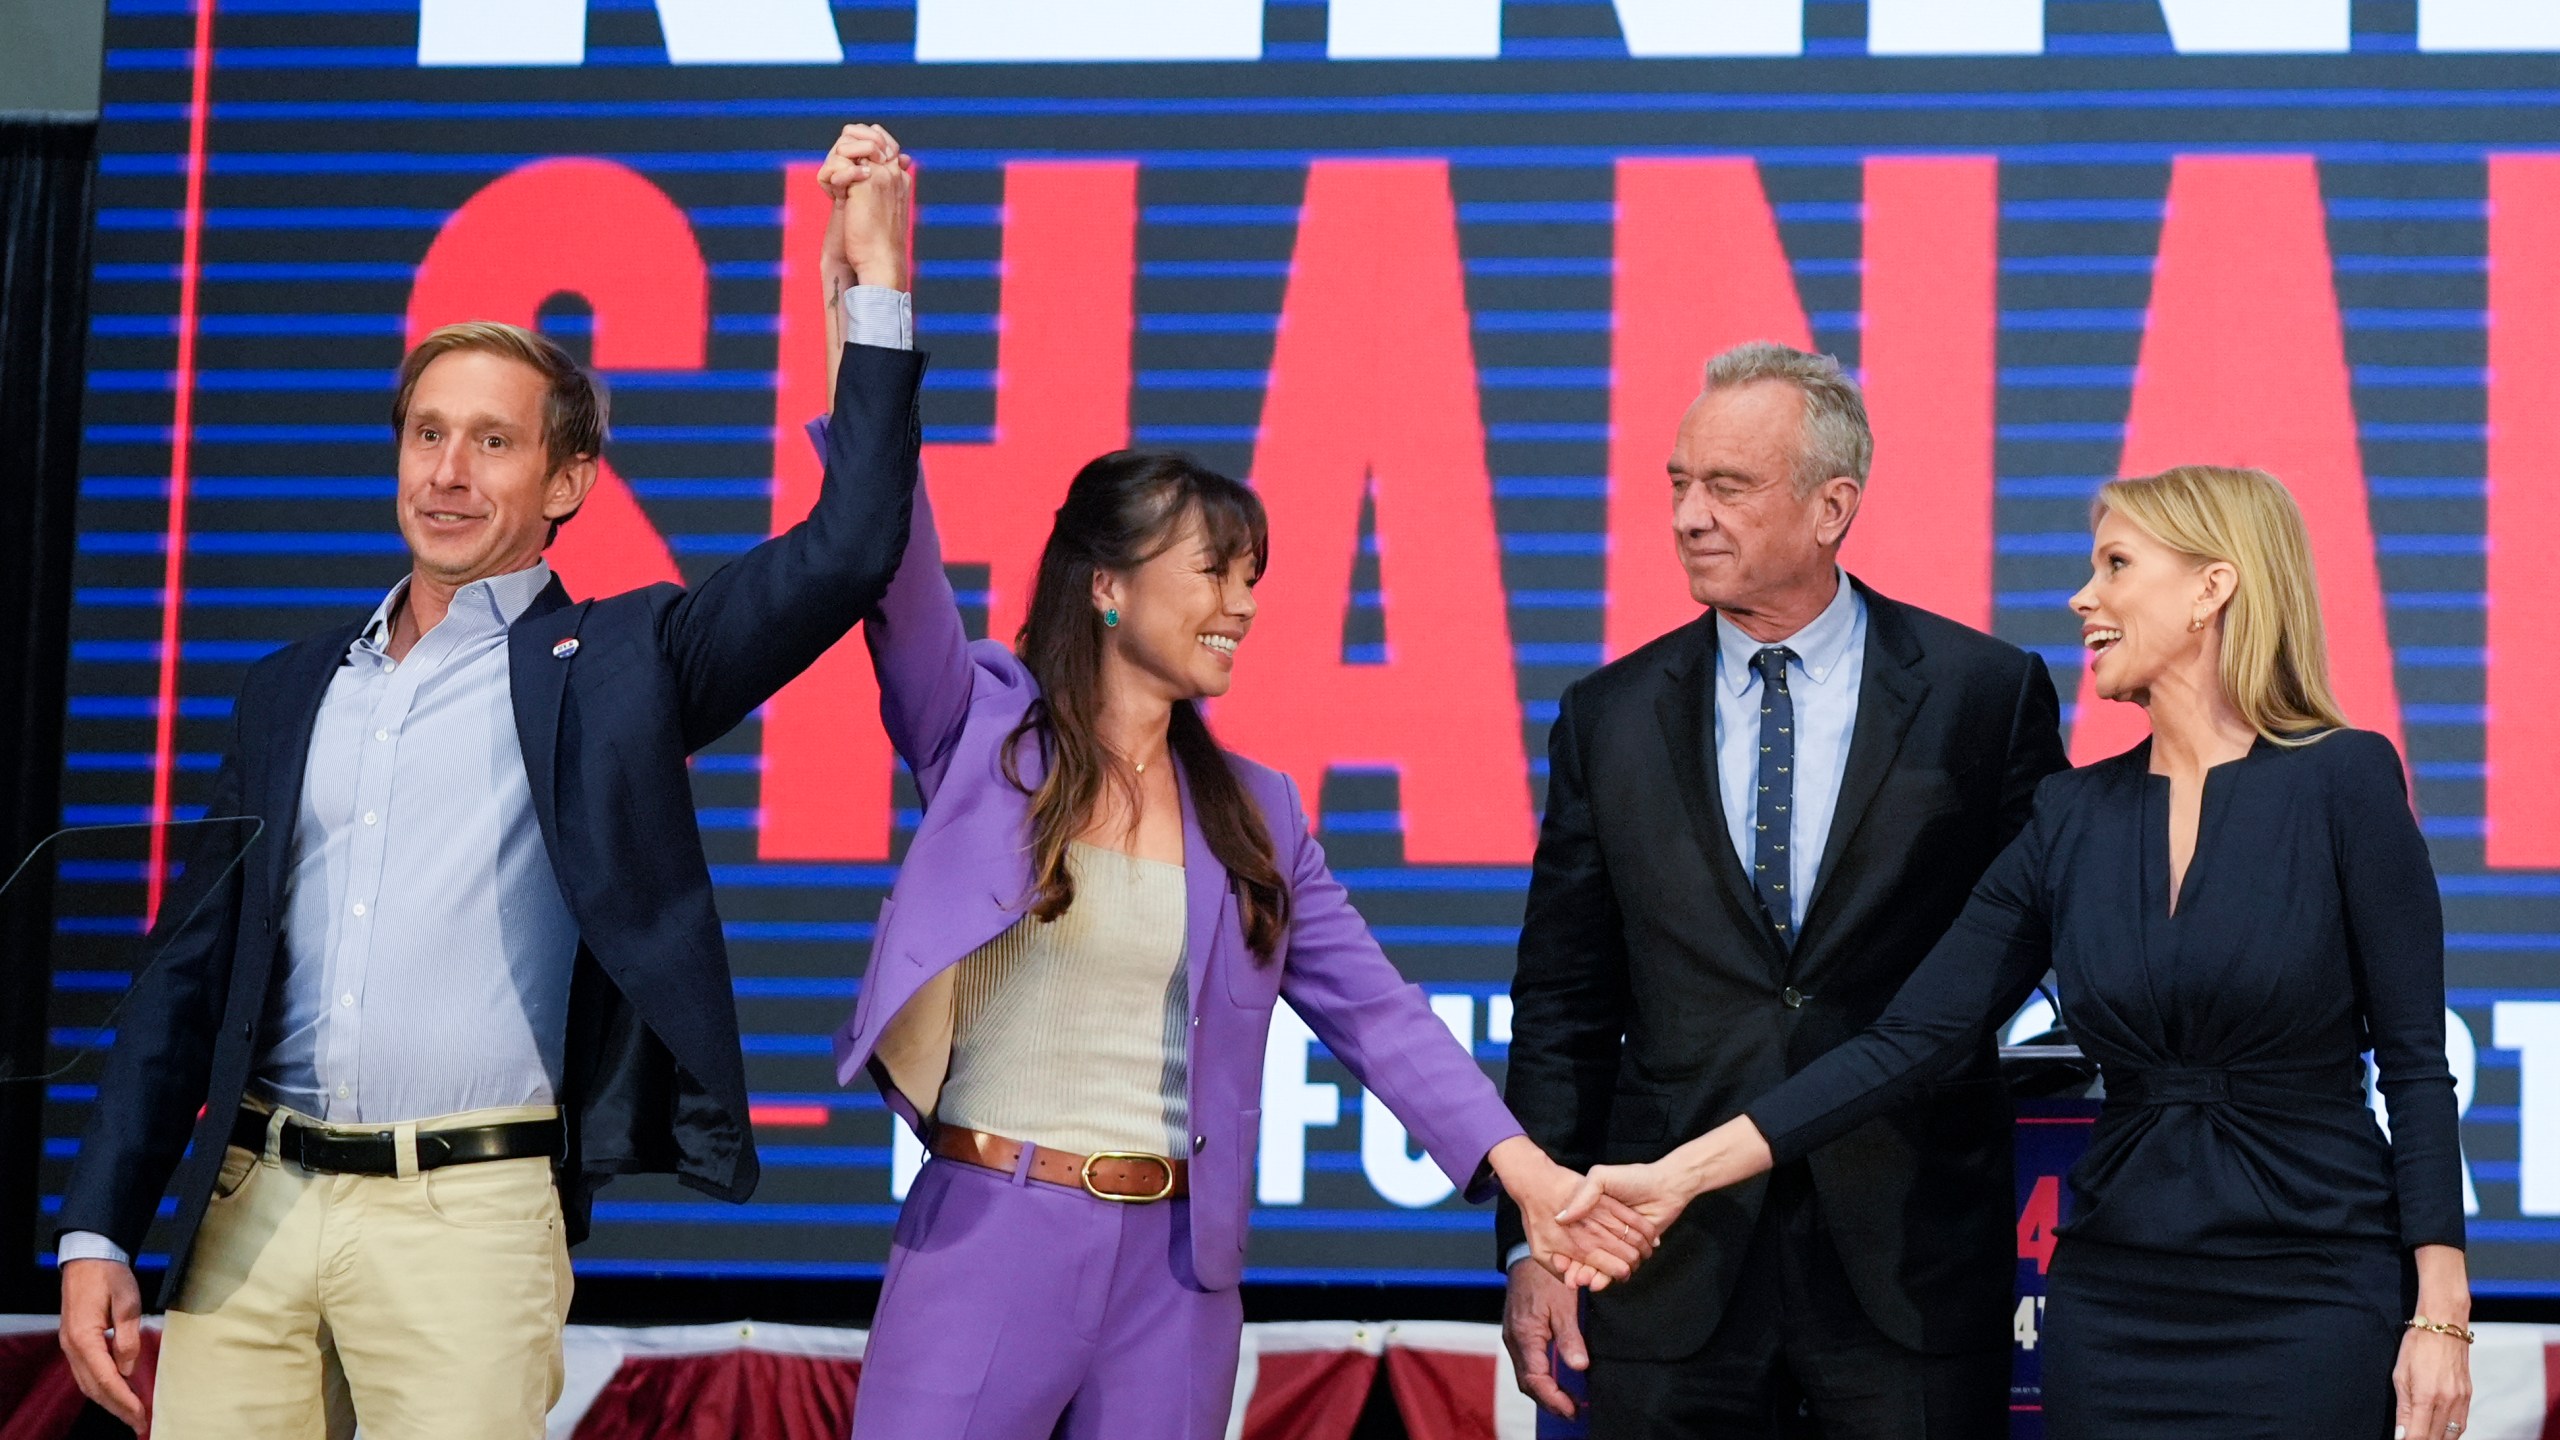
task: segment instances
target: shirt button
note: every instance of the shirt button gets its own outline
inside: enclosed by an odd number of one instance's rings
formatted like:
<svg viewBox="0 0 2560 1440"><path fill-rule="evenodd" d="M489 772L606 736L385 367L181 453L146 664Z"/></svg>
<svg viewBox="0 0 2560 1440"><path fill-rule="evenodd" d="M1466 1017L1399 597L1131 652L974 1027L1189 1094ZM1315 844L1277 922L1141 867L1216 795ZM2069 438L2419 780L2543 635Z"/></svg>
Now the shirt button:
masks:
<svg viewBox="0 0 2560 1440"><path fill-rule="evenodd" d="M1192 1139L1192 1148L1195 1153L1200 1152L1205 1146L1207 1138L1203 1135L1194 1135Z"/></svg>
<svg viewBox="0 0 2560 1440"><path fill-rule="evenodd" d="M340 1002L343 1007L351 1007L355 1004L355 999L351 993L342 995Z"/></svg>
<svg viewBox="0 0 2560 1440"><path fill-rule="evenodd" d="M352 908L353 915L360 917L367 913L367 906L362 902L356 902Z"/></svg>
<svg viewBox="0 0 2560 1440"><path fill-rule="evenodd" d="M1780 998L1786 1007L1791 1009L1800 1008L1804 1002L1804 996L1794 987L1790 986L1783 990Z"/></svg>
<svg viewBox="0 0 2560 1440"><path fill-rule="evenodd" d="M1202 1024L1202 1016L1194 1015L1191 1021L1193 1028L1199 1028Z"/></svg>
<svg viewBox="0 0 2560 1440"><path fill-rule="evenodd" d="M375 737L377 741L387 741L388 737L388 733L387 729L378 729L375 733Z"/></svg>
<svg viewBox="0 0 2560 1440"><path fill-rule="evenodd" d="M368 811L363 818L363 822L369 826L376 824L378 818L376 812Z"/></svg>
<svg viewBox="0 0 2560 1440"><path fill-rule="evenodd" d="M347 1098L350 1093L350 1086L342 1083L336 1087L335 1095L339 1098Z"/></svg>

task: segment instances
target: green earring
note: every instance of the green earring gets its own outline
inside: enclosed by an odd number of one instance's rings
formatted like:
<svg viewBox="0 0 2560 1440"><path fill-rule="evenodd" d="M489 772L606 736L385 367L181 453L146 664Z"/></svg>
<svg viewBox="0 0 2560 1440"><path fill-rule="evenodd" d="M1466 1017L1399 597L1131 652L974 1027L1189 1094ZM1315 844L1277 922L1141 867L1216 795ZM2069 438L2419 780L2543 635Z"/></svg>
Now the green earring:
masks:
<svg viewBox="0 0 2560 1440"><path fill-rule="evenodd" d="M1103 619L1106 628L1117 628L1120 622L1120 612L1115 608L1106 608Z"/></svg>

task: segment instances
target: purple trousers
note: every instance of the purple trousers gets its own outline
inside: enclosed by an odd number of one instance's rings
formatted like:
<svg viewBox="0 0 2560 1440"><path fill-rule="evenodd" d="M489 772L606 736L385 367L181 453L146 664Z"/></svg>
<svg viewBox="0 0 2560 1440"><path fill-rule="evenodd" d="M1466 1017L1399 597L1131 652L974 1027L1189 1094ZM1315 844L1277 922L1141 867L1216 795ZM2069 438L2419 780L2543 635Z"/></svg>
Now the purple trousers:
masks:
<svg viewBox="0 0 2560 1440"><path fill-rule="evenodd" d="M1243 1311L1237 1290L1203 1291L1192 1274L1188 1200L1126 1205L977 1166L933 1158L920 1171L902 1210L856 1396L854 1440L1211 1440L1226 1433L1238 1366Z"/></svg>

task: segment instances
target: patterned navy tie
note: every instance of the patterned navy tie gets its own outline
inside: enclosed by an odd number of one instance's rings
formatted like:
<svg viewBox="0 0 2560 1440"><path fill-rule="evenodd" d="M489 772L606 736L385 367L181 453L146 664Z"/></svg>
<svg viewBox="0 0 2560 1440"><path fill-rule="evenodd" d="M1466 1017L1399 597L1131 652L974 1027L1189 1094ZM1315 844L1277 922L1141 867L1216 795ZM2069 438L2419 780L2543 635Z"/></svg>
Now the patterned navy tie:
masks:
<svg viewBox="0 0 2560 1440"><path fill-rule="evenodd" d="M1787 664L1796 658L1788 647L1774 646L1758 650L1750 663L1763 679L1754 855L1753 884L1765 913L1788 948L1794 943L1791 885L1791 814L1793 799L1794 713L1787 677Z"/></svg>

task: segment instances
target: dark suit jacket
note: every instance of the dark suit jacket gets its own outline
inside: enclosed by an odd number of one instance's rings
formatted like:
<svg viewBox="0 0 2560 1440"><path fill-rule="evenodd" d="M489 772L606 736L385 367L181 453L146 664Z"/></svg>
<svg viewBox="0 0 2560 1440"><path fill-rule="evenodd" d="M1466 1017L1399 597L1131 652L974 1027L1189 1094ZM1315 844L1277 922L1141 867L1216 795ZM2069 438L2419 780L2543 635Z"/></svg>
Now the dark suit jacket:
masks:
<svg viewBox="0 0 2560 1440"><path fill-rule="evenodd" d="M847 345L841 369L824 491L809 517L689 590L671 584L575 603L555 580L508 635L513 709L538 821L561 887L580 928L562 1087L571 1148L561 1173L571 1239L583 1238L594 1192L618 1172L668 1172L705 1193L743 1202L758 1180L729 971L685 759L728 731L851 629L883 596L904 548L920 433L915 404L924 360L911 352ZM265 823L262 841L207 895L221 856L239 842L218 826L165 902L153 959L124 1005L56 1228L100 1232L137 1254L174 1167L177 1225L162 1300L175 1298L256 1055L265 996L282 973L285 888L312 730L325 691L362 622L287 647L251 667L207 815L255 815ZM580 643L566 660L553 651L571 637ZM836 476L888 476L840 485Z"/></svg>
<svg viewBox="0 0 2560 1440"><path fill-rule="evenodd" d="M1720 1123L1874 1019L1962 908L1975 881L2025 822L2036 782L2065 765L2054 689L2042 662L2008 644L1860 587L1869 619L1859 711L1814 894L1792 954L1762 915L1730 840L1714 771L1714 620L1704 616L1582 679L1566 691L1552 733L1548 798L1520 945L1506 1100L1531 1137L1567 1166L1650 1161ZM1830 1143L1809 1156L1819 1203L1859 1301L1884 1332L1902 1345L1938 1353L2006 1343L2014 1248L2009 1107L1987 1031L1912 1104ZM1730 1298L1767 1184L1764 1178L1692 1202L1635 1280L1592 1297L1588 1341L1601 1357L1680 1359L1705 1345ZM1521 1236L1517 1212L1506 1204L1498 1226L1505 1252Z"/></svg>

